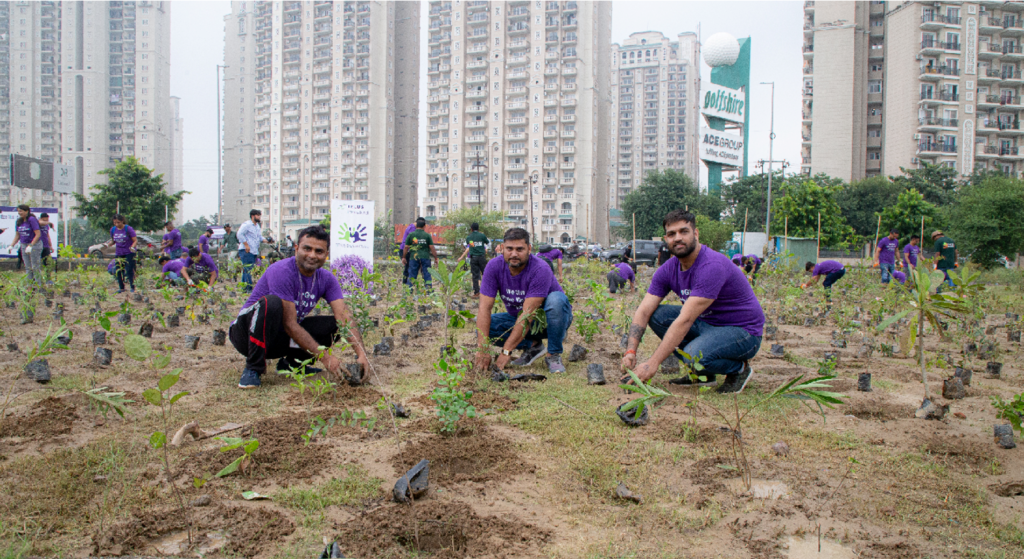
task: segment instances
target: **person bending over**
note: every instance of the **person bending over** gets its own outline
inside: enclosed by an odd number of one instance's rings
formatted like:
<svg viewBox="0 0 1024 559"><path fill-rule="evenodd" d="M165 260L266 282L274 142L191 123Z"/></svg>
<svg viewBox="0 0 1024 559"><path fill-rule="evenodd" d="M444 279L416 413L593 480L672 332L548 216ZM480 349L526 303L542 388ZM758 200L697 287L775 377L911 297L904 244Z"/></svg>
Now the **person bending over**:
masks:
<svg viewBox="0 0 1024 559"><path fill-rule="evenodd" d="M744 389L753 373L748 361L758 352L761 343L765 318L759 302L742 271L725 256L700 243L694 215L684 210L672 210L664 219L665 240L673 256L655 272L647 293L634 315L628 338L627 349L621 363L623 371L632 370L641 380L646 381L653 377L663 361L673 355L687 363L697 360L704 368L700 374L707 381L693 381L687 376L669 382L686 385L707 385L715 383L718 375L725 375L725 380L717 390L721 393L738 393ZM648 325L662 341L651 357L643 363L637 363L637 350ZM683 306L661 305L663 298L674 291L683 302ZM689 357L680 356L676 348L683 350Z"/></svg>
<svg viewBox="0 0 1024 559"><path fill-rule="evenodd" d="M510 228L504 235L502 255L489 261L484 271L477 320L479 350L475 363L478 370L485 370L490 364L491 357L487 347L492 343L502 349L495 363L500 371L511 361L512 351L518 348L524 351L511 365L518 367L528 366L545 354L543 339L548 339L546 362L550 373L566 372L561 360L563 342L572 321L572 307L547 262L532 254L528 231L521 228ZM546 316L546 326L535 333L530 333L530 326L536 312L543 312ZM491 315L496 296L500 296L507 312Z"/></svg>
<svg viewBox="0 0 1024 559"><path fill-rule="evenodd" d="M219 268L211 256L207 253L203 252L197 247L193 247L189 249L188 256L181 260L187 260L188 274L191 280L204 282L211 286L216 282L219 274Z"/></svg>
<svg viewBox="0 0 1024 559"><path fill-rule="evenodd" d="M347 325L348 338L364 371L369 371L369 363L357 325L343 299L343 295L337 279L322 267L328 256L329 234L322 226L316 225L301 230L298 235L296 256L281 260L269 266L259 280L229 330L231 343L239 353L246 357L246 364L238 386L244 390L260 387L260 378L266 370L266 359L279 359L277 370L292 369L312 355L333 375L339 375L341 366L340 358L327 351L340 337L339 325ZM307 316L321 298L330 305L333 316ZM306 373L318 371L307 366Z"/></svg>
<svg viewBox="0 0 1024 559"><path fill-rule="evenodd" d="M830 302L831 286L844 276L846 272L843 264L834 260L826 260L815 264L808 261L805 265L805 271L811 273L812 277L805 283L801 285L801 289L805 289L810 286L816 284L819 279L824 275L823 287L825 290L826 300Z"/></svg>
<svg viewBox="0 0 1024 559"><path fill-rule="evenodd" d="M175 285L195 285L188 273L187 264L183 259L172 259L164 254L159 258L158 263L161 267L162 278Z"/></svg>
<svg viewBox="0 0 1024 559"><path fill-rule="evenodd" d="M561 250L550 245L541 245L538 249L538 256L545 260L552 266L556 273L556 276L559 282L564 282L563 269L563 254ZM555 263L557 260L557 267Z"/></svg>
<svg viewBox="0 0 1024 559"><path fill-rule="evenodd" d="M635 288L635 274L632 268L628 263L621 262L612 265L612 269L608 273L606 277L607 279L610 293L614 294L628 282L630 286L629 291L632 292Z"/></svg>

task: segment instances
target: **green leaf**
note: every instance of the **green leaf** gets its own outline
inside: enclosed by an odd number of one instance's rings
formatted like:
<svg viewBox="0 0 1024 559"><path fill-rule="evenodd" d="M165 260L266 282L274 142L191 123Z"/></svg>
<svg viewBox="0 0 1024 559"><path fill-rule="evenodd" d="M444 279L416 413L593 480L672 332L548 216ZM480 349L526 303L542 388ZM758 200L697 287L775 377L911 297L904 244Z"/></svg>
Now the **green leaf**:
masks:
<svg viewBox="0 0 1024 559"><path fill-rule="evenodd" d="M169 403L173 405L175 403L181 398L189 394L189 392L187 391L183 391L176 394L170 399Z"/></svg>
<svg viewBox="0 0 1024 559"><path fill-rule="evenodd" d="M163 397L161 391L154 388L150 388L143 391L143 398L152 405L159 406L163 403Z"/></svg>
<svg viewBox="0 0 1024 559"><path fill-rule="evenodd" d="M269 499L269 497L258 493L254 491L245 491L241 493L244 500L258 500Z"/></svg>
<svg viewBox="0 0 1024 559"><path fill-rule="evenodd" d="M99 325L106 331L109 332L111 329L111 324L109 318L104 316L100 316L98 320Z"/></svg>
<svg viewBox="0 0 1024 559"><path fill-rule="evenodd" d="M143 362L147 360L151 353L151 347L149 341L143 336L135 334L127 335L123 342L126 353L131 358L136 361Z"/></svg>
<svg viewBox="0 0 1024 559"><path fill-rule="evenodd" d="M149 442L151 446L155 449L159 449L163 448L166 443L166 435L162 432L158 431L153 433L150 437Z"/></svg>
<svg viewBox="0 0 1024 559"><path fill-rule="evenodd" d="M245 457L244 455L238 458L232 462L214 476L219 478L223 477L232 473L236 471Z"/></svg>
<svg viewBox="0 0 1024 559"><path fill-rule="evenodd" d="M206 484L207 480L203 478L194 477L193 480L193 484L194 488L200 488L204 485Z"/></svg>
<svg viewBox="0 0 1024 559"><path fill-rule="evenodd" d="M159 354L153 358L152 363L153 368L159 370L166 368L169 364L171 358L169 353L165 353L163 354Z"/></svg>
<svg viewBox="0 0 1024 559"><path fill-rule="evenodd" d="M883 331L891 325L897 321L907 316L913 310L905 310L887 319L881 323L876 327L876 330Z"/></svg>
<svg viewBox="0 0 1024 559"><path fill-rule="evenodd" d="M165 375L160 379L158 383L158 387L161 392L167 391L171 388L178 382L179 378L178 374L173 373Z"/></svg>
<svg viewBox="0 0 1024 559"><path fill-rule="evenodd" d="M216 440L221 440L227 445L220 448L220 452L225 452L237 449L241 447L245 444L245 439L236 437L216 437Z"/></svg>
<svg viewBox="0 0 1024 559"><path fill-rule="evenodd" d="M246 444L244 448L244 452L249 455L256 451L259 447L259 441L254 439L250 441Z"/></svg>

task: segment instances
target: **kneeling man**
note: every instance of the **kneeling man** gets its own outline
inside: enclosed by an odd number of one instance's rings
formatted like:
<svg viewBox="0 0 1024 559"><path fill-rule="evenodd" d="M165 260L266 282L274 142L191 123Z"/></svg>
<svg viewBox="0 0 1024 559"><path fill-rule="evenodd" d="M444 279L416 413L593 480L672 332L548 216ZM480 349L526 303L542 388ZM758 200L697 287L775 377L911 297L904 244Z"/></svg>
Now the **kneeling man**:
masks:
<svg viewBox="0 0 1024 559"><path fill-rule="evenodd" d="M692 382L687 376L670 382L675 384L692 385L714 384L718 375L725 375L725 380L717 391L721 393L741 392L753 374L748 362L759 350L763 332L764 316L761 306L743 272L725 256L700 243L694 215L684 210L673 210L664 219L665 240L673 257L668 260L655 272L646 296L634 315L629 334L627 350L622 360L622 370L633 370L640 379L647 381L655 375L662 361L673 355L683 361L690 362L676 352L677 347L705 367L698 375L706 377L706 382ZM648 325L662 340L652 356L645 362L637 364L636 352ZM682 306L659 304L670 291L675 292L683 302Z"/></svg>
<svg viewBox="0 0 1024 559"><path fill-rule="evenodd" d="M246 357L246 364L238 388L259 388L261 375L266 371L266 359L284 358L278 362L277 370L287 370L314 355L331 374L338 375L341 365L339 356L331 355L328 350L339 338L339 325L347 325L348 338L364 371L370 370L360 333L344 301L338 281L332 273L322 267L328 256L329 234L322 226L316 225L299 231L296 256L279 261L268 267L259 280L229 331L230 340L237 351ZM329 303L334 316L307 316L321 298ZM316 372L307 366L306 372Z"/></svg>
<svg viewBox="0 0 1024 559"><path fill-rule="evenodd" d="M519 358L512 362L512 366L527 367L546 353L542 339L548 339L546 362L550 373L560 373L566 370L561 361L562 344L572 321L572 308L548 263L530 252L529 232L521 228L513 228L506 231L499 256L491 260L484 269L477 320L480 350L475 363L479 370L485 370L490 363L490 354L487 349L491 342L502 348L495 365L502 370L511 360L512 351L518 348L523 351ZM546 326L535 333L529 333L537 311L546 315ZM500 295L507 312L491 315L496 297Z"/></svg>
<svg viewBox="0 0 1024 559"><path fill-rule="evenodd" d="M189 283L192 284L192 281L201 281L206 283L211 286L216 282L219 272L219 268L211 256L207 253L202 251L197 247L193 247L189 249L187 257L181 259L187 266L188 275L185 279L190 279Z"/></svg>

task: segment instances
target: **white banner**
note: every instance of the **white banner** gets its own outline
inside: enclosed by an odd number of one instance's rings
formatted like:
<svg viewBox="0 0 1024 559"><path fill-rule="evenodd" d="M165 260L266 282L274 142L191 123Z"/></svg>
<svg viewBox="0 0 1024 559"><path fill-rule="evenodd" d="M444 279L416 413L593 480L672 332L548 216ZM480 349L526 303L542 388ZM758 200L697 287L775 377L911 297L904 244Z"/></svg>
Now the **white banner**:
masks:
<svg viewBox="0 0 1024 559"><path fill-rule="evenodd" d="M702 92L701 111L704 115L733 121L741 124L745 122L746 106L744 92L708 82L703 82L704 88Z"/></svg>
<svg viewBox="0 0 1024 559"><path fill-rule="evenodd" d="M728 133L701 126L699 153L700 160L734 166L742 166L744 150L743 139L741 135Z"/></svg>
<svg viewBox="0 0 1024 559"><path fill-rule="evenodd" d="M17 235L16 230L16 222L18 218L17 208L12 206L0 206L0 258L17 258L19 246L11 247ZM38 218L43 213L47 213L51 227L48 233L50 238L51 247L54 247L53 253L55 258L58 244L57 230L59 219L58 208L31 208L31 212Z"/></svg>
<svg viewBox="0 0 1024 559"><path fill-rule="evenodd" d="M76 184L75 167L71 165L63 165L55 163L53 171L53 191L60 193L74 193Z"/></svg>
<svg viewBox="0 0 1024 559"><path fill-rule="evenodd" d="M333 262L345 256L353 255L361 257L372 270L373 262L374 230L374 201L358 201L332 200L331 213L331 237L329 262Z"/></svg>

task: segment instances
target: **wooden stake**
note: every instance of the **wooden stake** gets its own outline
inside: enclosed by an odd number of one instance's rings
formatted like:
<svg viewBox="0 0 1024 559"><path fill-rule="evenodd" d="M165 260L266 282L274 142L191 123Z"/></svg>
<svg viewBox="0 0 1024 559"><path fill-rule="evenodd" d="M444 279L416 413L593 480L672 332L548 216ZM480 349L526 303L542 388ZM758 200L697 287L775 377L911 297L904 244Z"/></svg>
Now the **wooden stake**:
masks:
<svg viewBox="0 0 1024 559"><path fill-rule="evenodd" d="M741 255L745 255L745 234L747 229L749 209L748 207L745 211L745 216L744 223L743 232L741 236L741 246L740 251Z"/></svg>
<svg viewBox="0 0 1024 559"><path fill-rule="evenodd" d="M784 245L784 249L788 254L788 216L784 218L784 238L785 240Z"/></svg>
<svg viewBox="0 0 1024 559"><path fill-rule="evenodd" d="M874 253L877 249L877 247L880 231L881 216L879 214L878 218L878 222L876 228L876 233L873 244L871 249L870 254L873 258Z"/></svg>
<svg viewBox="0 0 1024 559"><path fill-rule="evenodd" d="M818 214L818 231L817 240L816 261L820 259L820 251L821 229L821 216L819 211Z"/></svg>

